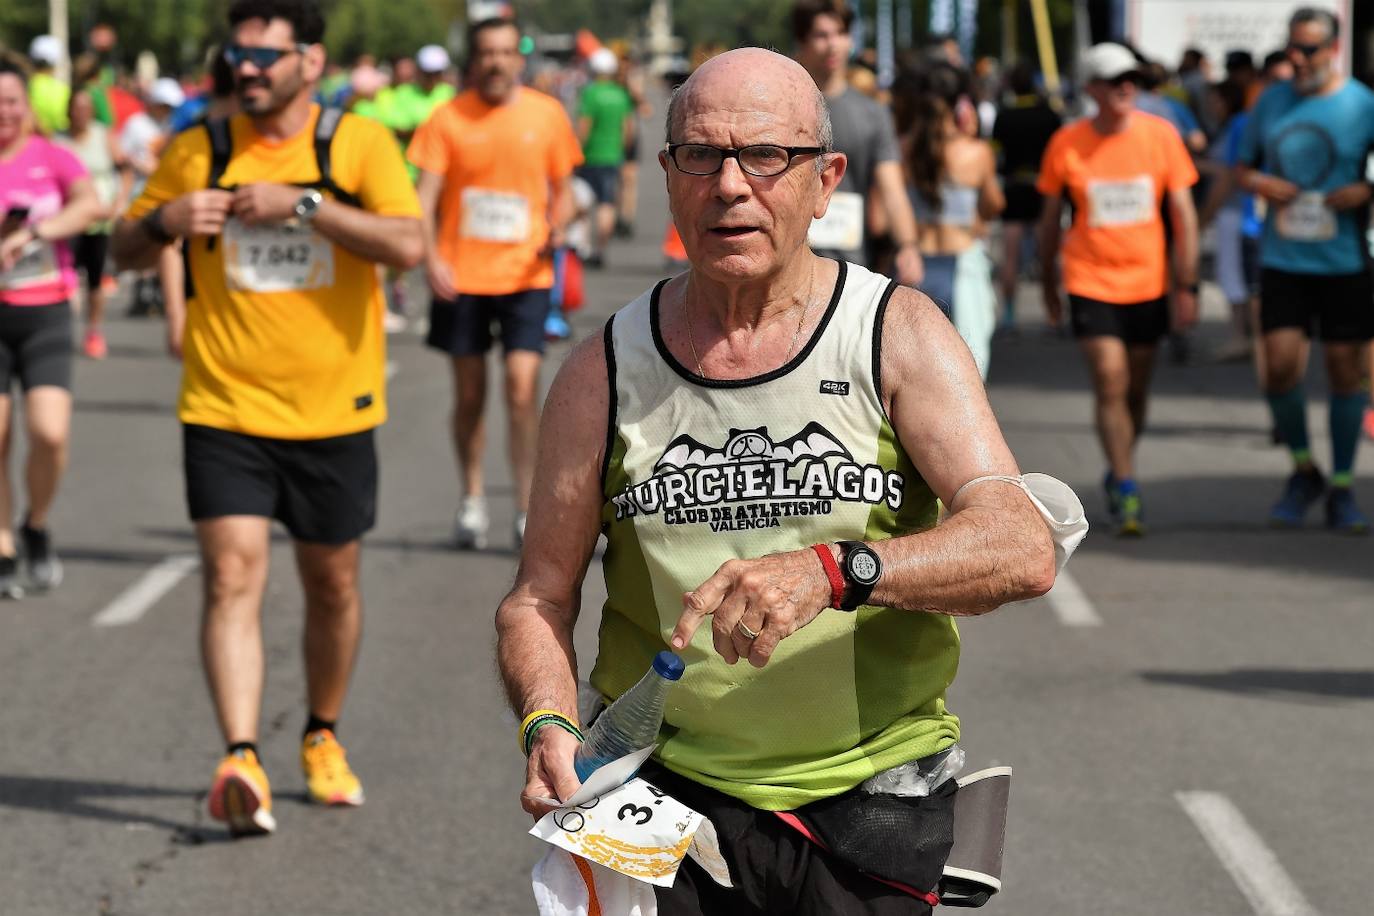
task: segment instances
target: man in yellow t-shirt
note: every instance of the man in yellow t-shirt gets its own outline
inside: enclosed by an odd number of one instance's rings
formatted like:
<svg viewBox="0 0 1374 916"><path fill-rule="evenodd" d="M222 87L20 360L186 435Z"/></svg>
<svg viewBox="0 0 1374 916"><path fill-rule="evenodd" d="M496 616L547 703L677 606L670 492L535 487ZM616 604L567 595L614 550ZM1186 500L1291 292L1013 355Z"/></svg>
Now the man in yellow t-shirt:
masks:
<svg viewBox="0 0 1374 916"><path fill-rule="evenodd" d="M383 305L374 262L409 269L424 256L419 206L395 141L383 126L363 118L322 111L310 101L325 64L322 17L314 0L237 0L228 13L233 36L225 48L243 114L185 132L172 142L144 191L114 232L113 252L126 267L152 264L162 248L182 236L188 239L191 299L183 346L184 372L180 401L187 493L206 578L202 652L227 751L208 796L211 816L227 821L233 835L273 831L270 791L255 748L264 670L260 617L272 518L282 521L293 538L306 601L305 662L310 710L300 755L311 798L324 804L358 805L364 794L334 734L359 640L361 615L357 582L360 537L374 522L377 474L373 429L385 419Z"/></svg>
<svg viewBox="0 0 1374 916"><path fill-rule="evenodd" d="M469 27L467 90L437 109L415 134L408 149L409 160L421 170L418 189L425 215L428 238L428 278L434 294L427 343L450 357L455 389L453 432L465 497L454 528L457 547L467 549L484 547L488 522L483 496L482 449L487 354L493 342L493 324L498 325L505 356L506 396L510 426L510 457L516 488L515 545L522 542L538 422L536 399L553 276L552 252L572 215L571 174L583 156L567 113L555 99L519 84L525 61L519 51L520 32L510 20L488 19Z"/></svg>

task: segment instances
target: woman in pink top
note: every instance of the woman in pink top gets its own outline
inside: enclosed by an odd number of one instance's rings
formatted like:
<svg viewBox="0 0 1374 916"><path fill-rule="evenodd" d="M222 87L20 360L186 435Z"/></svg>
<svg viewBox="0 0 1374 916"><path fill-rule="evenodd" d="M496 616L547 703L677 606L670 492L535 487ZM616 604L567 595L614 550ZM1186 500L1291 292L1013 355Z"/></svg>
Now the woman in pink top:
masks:
<svg viewBox="0 0 1374 916"><path fill-rule="evenodd" d="M62 572L47 529L47 516L66 462L71 413L72 314L69 300L77 283L67 239L83 232L100 215L101 203L85 169L72 153L35 134L24 75L0 63L0 402L0 459L9 455L13 384L17 378L25 395L25 416L30 449L27 458L28 506L21 529L26 581L21 583L12 520L14 516L7 462L0 461L0 597L21 597L25 585L42 590L59 584Z"/></svg>

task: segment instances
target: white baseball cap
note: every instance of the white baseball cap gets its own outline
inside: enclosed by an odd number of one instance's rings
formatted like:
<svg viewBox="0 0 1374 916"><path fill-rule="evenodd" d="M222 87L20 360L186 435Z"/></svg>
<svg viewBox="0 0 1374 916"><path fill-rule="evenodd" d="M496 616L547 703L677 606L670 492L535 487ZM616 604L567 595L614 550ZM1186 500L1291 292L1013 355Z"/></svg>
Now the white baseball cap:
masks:
<svg viewBox="0 0 1374 916"><path fill-rule="evenodd" d="M185 102L185 95L180 85L175 79L168 77L162 77L154 81L147 93L147 99L150 104L166 106L172 108L177 108Z"/></svg>
<svg viewBox="0 0 1374 916"><path fill-rule="evenodd" d="M441 73L449 69L451 62L449 54L442 46L431 44L421 48L416 55L415 59L418 69L425 73Z"/></svg>
<svg viewBox="0 0 1374 916"><path fill-rule="evenodd" d="M61 42L54 36L45 34L37 36L30 43L28 55L32 60L50 65L56 65L60 61L62 54Z"/></svg>
<svg viewBox="0 0 1374 916"><path fill-rule="evenodd" d="M588 67L593 74L604 76L615 74L618 68L618 60L614 52L604 46L594 51L588 58Z"/></svg>
<svg viewBox="0 0 1374 916"><path fill-rule="evenodd" d="M1081 58L1081 77L1084 82L1099 80L1111 81L1127 74L1140 74L1141 64L1130 50L1120 44L1105 42L1092 46Z"/></svg>

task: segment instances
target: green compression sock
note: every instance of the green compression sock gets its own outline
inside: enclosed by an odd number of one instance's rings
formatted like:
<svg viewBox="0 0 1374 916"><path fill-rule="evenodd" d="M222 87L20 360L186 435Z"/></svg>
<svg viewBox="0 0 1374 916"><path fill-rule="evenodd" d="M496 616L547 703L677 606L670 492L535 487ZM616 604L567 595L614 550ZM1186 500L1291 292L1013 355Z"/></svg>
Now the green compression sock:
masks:
<svg viewBox="0 0 1374 916"><path fill-rule="evenodd" d="M1306 417L1306 401L1304 388L1301 383L1288 391L1281 393L1270 393L1266 395L1276 429L1294 457L1294 462L1300 464L1310 459L1310 447Z"/></svg>
<svg viewBox="0 0 1374 916"><path fill-rule="evenodd" d="M1352 481L1354 461L1360 435L1362 419L1368 400L1366 393L1359 392L1348 394L1332 394L1329 403L1329 422L1333 454L1332 485L1337 486L1350 486Z"/></svg>

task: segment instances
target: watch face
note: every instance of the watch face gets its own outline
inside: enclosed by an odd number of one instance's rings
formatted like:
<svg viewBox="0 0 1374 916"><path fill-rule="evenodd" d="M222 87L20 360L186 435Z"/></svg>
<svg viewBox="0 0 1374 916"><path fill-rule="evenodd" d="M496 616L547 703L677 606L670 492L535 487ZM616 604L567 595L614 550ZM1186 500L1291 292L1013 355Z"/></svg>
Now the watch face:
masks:
<svg viewBox="0 0 1374 916"><path fill-rule="evenodd" d="M871 553L855 551L848 559L848 565L853 578L857 581L864 584L871 584L876 582L879 575L879 563Z"/></svg>

